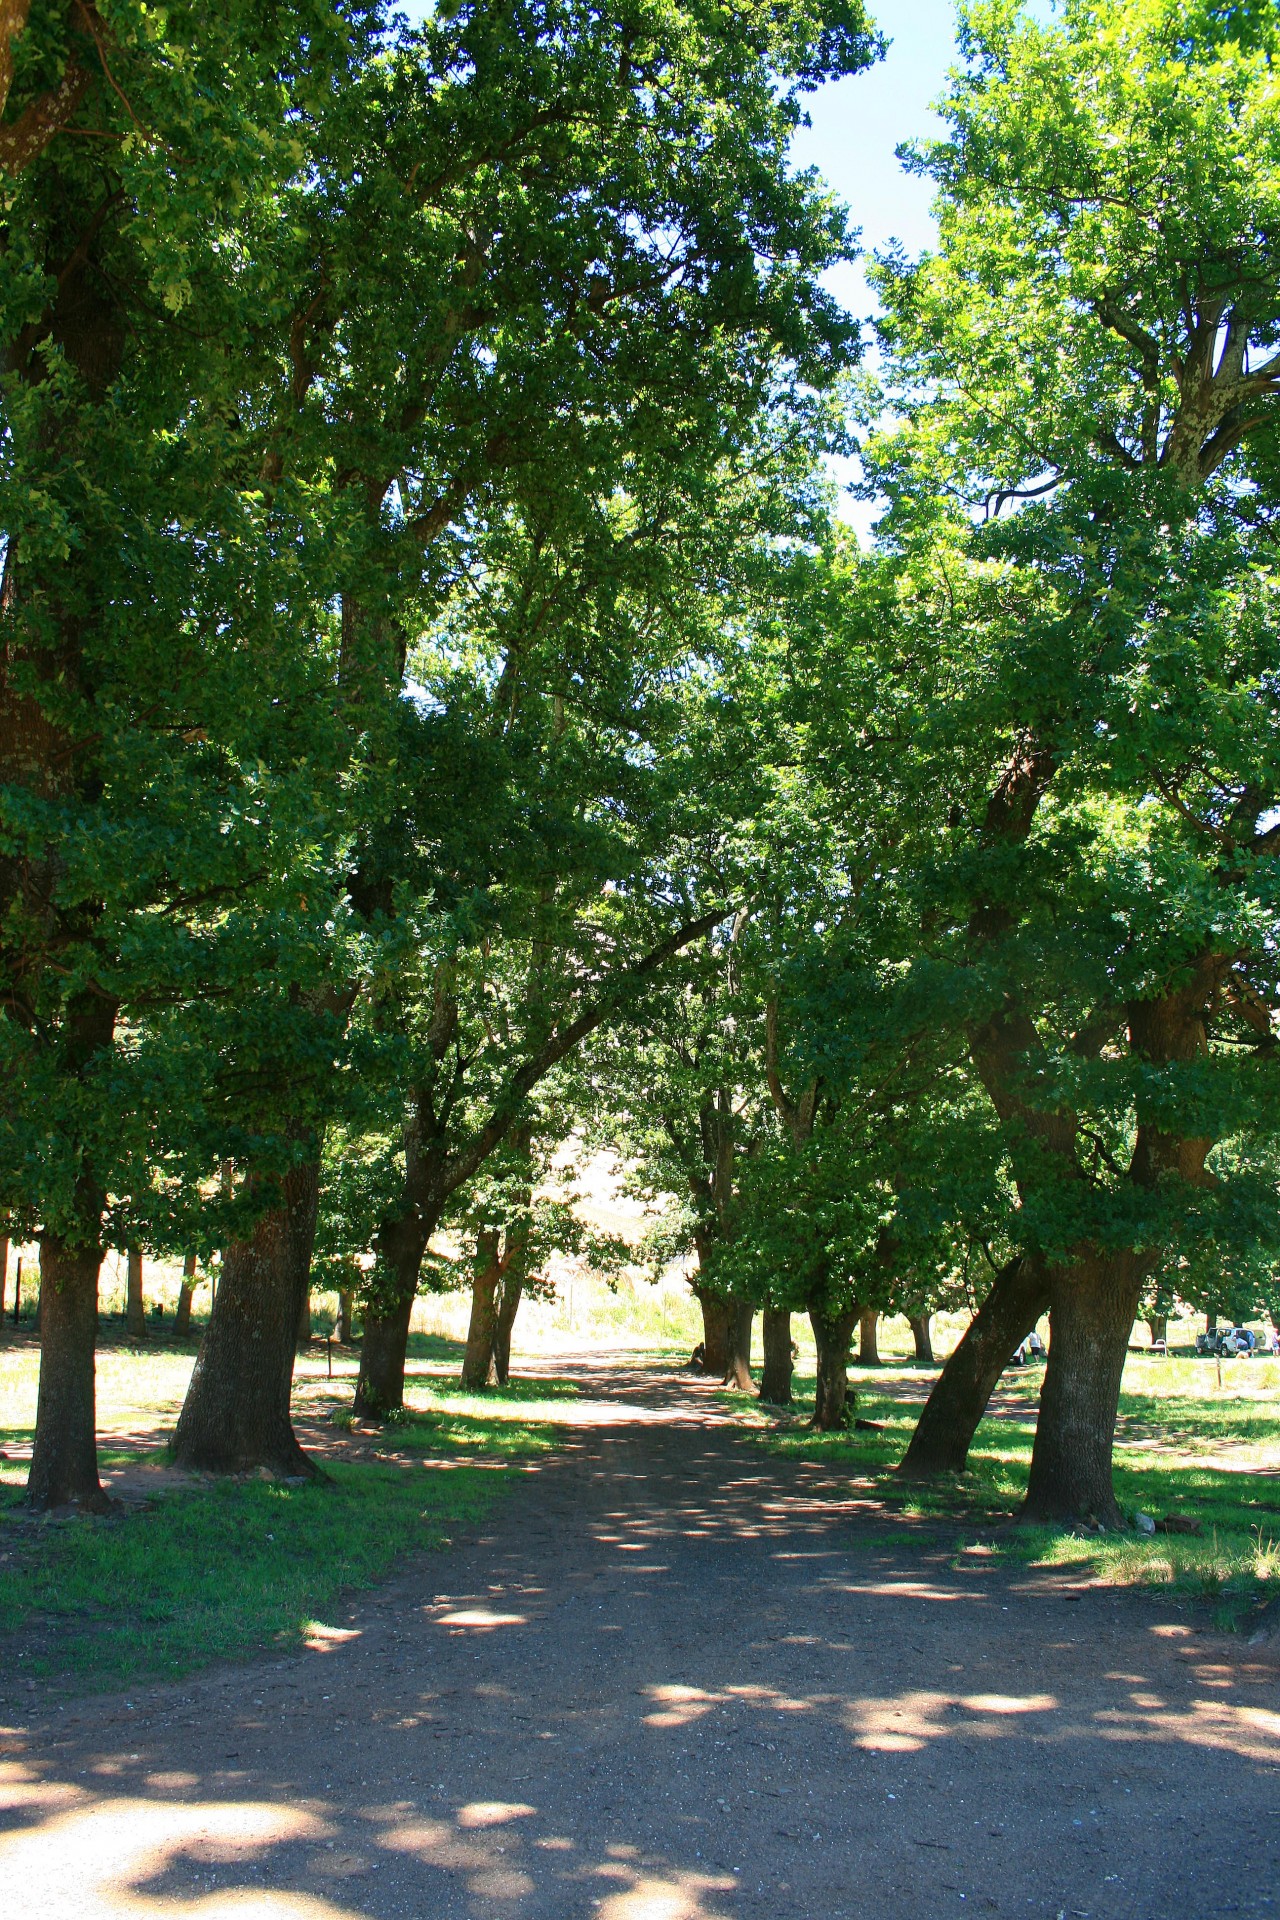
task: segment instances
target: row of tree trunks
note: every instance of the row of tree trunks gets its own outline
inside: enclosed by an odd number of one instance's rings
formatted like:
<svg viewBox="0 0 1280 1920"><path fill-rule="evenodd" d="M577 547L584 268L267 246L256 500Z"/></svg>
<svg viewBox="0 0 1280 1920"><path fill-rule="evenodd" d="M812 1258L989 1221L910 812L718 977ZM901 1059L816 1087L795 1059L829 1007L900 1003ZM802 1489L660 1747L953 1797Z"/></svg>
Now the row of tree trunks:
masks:
<svg viewBox="0 0 1280 1920"><path fill-rule="evenodd" d="M296 1439L291 1422L290 1395L301 1304L307 1293L318 1198L318 1161L310 1154L280 1179L278 1199L259 1219L248 1240L229 1244L223 1256L221 1279L173 1439L174 1464L192 1471L235 1472L262 1467L286 1477L321 1477Z"/></svg>
<svg viewBox="0 0 1280 1920"><path fill-rule="evenodd" d="M828 1314L811 1307L809 1315L817 1351L816 1366L815 1407L812 1424L818 1431L836 1431L847 1427L852 1416L847 1376L853 1332L859 1318L859 1310L855 1307L841 1313Z"/></svg>
<svg viewBox="0 0 1280 1920"><path fill-rule="evenodd" d="M998 1272L987 1295L933 1387L899 1469L906 1477L919 1478L964 1470L970 1445L996 1384L1014 1352L1051 1305L1048 1279L1038 1263L1018 1255Z"/></svg>
<svg viewBox="0 0 1280 1920"><path fill-rule="evenodd" d="M764 1361L760 1389L760 1399L772 1405L783 1406L791 1404L793 1365L790 1311L765 1307L763 1318Z"/></svg>

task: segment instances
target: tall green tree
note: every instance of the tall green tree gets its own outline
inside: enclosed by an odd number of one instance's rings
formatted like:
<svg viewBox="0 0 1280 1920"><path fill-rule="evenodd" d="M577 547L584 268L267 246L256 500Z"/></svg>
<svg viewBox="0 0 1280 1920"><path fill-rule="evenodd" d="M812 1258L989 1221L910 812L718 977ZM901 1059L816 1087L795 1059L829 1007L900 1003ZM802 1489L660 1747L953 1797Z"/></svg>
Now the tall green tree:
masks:
<svg viewBox="0 0 1280 1920"><path fill-rule="evenodd" d="M1280 45L1273 15L1155 0L1068 5L1046 26L1006 0L963 15L964 66L942 106L949 133L913 158L939 185L940 248L917 263L889 260L879 273L897 425L875 437L870 473L893 499L883 541L910 569L906 613L927 604L961 674L920 719L903 814L926 828L898 857L910 863L920 934L911 976L961 1016L968 1061L1002 1127L1028 1255L1054 1332L1026 1501L1032 1515L1117 1520L1110 1456L1121 1369L1145 1277L1207 1211L1230 1209L1235 1175L1216 1142L1271 1136L1275 976L1274 809L1280 797L1274 676L1275 584L1270 555L1280 374L1280 264L1273 213L1280 186L1280 116L1272 76ZM939 647L914 619L902 653L940 663Z"/></svg>

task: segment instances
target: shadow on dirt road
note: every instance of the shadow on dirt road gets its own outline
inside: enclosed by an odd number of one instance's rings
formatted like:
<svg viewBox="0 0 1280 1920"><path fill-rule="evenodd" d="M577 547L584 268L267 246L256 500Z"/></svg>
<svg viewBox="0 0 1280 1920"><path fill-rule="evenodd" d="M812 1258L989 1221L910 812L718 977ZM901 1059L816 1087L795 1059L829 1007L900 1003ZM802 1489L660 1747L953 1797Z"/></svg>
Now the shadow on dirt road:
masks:
<svg viewBox="0 0 1280 1920"><path fill-rule="evenodd" d="M1196 1630L1171 1602L1090 1590L954 1556L952 1537L843 1499L828 1470L768 1459L735 1430L710 1388L610 1362L584 1365L558 1453L529 1467L478 1536L419 1560L317 1637L314 1652L65 1708L3 1734L1 1873L7 1911L75 1920L154 1914L299 1920L404 1915L420 1920L818 1920L934 1920L940 1915L1156 1920L1271 1913L1280 1894L1280 1704L1275 1670Z"/></svg>

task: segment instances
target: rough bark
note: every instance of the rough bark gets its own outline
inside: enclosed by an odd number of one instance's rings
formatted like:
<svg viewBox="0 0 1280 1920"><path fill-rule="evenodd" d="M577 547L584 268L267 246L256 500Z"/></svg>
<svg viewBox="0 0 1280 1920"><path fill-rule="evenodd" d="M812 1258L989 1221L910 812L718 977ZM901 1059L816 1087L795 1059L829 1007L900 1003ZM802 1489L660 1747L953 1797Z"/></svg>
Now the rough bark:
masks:
<svg viewBox="0 0 1280 1920"><path fill-rule="evenodd" d="M964 1471L972 1438L986 1410L992 1392L1012 1355L1050 1305L1049 1280L1036 1262L1018 1255L1000 1270L972 1322L945 1365L923 1409L899 1471L911 1479Z"/></svg>
<svg viewBox="0 0 1280 1920"><path fill-rule="evenodd" d="M917 1363L933 1365L935 1360L931 1336L931 1315L927 1313L908 1317L915 1344L915 1356Z"/></svg>
<svg viewBox="0 0 1280 1920"><path fill-rule="evenodd" d="M36 1512L72 1503L90 1512L107 1512L112 1505L99 1481L96 1448L96 1397L95 1360L98 1278L102 1255L100 1246L71 1245L49 1233L41 1238L42 1324L36 1436L25 1501Z"/></svg>
<svg viewBox="0 0 1280 1920"><path fill-rule="evenodd" d="M494 1341L497 1319L497 1295L500 1278L500 1231L484 1230L478 1235L475 1269L473 1273L471 1312L461 1375L461 1385L472 1390L482 1390L497 1381L494 1366Z"/></svg>
<svg viewBox="0 0 1280 1920"><path fill-rule="evenodd" d="M248 1240L230 1244L224 1252L221 1280L174 1435L173 1460L178 1467L219 1473L242 1472L260 1468L287 1477L323 1477L298 1443L290 1419L290 1397L300 1303L307 1290L318 1190L318 1164L311 1158L290 1170L281 1182L277 1203L262 1215Z"/></svg>
<svg viewBox="0 0 1280 1920"><path fill-rule="evenodd" d="M195 1254L187 1254L185 1258L175 1317L174 1328L175 1337L181 1339L189 1337L191 1326L191 1316L196 1274L197 1259Z"/></svg>
<svg viewBox="0 0 1280 1920"><path fill-rule="evenodd" d="M361 1358L353 1409L360 1418L379 1419L403 1405L407 1343L422 1261L444 1199L437 1206L419 1205L382 1229L375 1246L379 1257L374 1286L364 1310Z"/></svg>
<svg viewBox="0 0 1280 1920"><path fill-rule="evenodd" d="M503 1279L496 1316L493 1352L493 1365L498 1385L508 1384L510 1373L510 1354L513 1329L524 1289L524 1278L521 1272L510 1271Z"/></svg>
<svg viewBox="0 0 1280 1920"><path fill-rule="evenodd" d="M334 1337L340 1345L351 1344L354 1336L354 1292L349 1289L339 1289L337 1297L337 1315L334 1332Z"/></svg>
<svg viewBox="0 0 1280 1920"><path fill-rule="evenodd" d="M882 1364L878 1350L878 1336L879 1310L867 1309L859 1316L859 1364L865 1366L878 1366Z"/></svg>
<svg viewBox="0 0 1280 1920"><path fill-rule="evenodd" d="M703 1323L703 1372L713 1378L722 1379L727 1369L729 1358L729 1302L708 1288L698 1287L694 1289L701 1307Z"/></svg>
<svg viewBox="0 0 1280 1920"><path fill-rule="evenodd" d="M299 1308L295 1336L296 1352L304 1352L309 1348L311 1339L311 1303L309 1283L303 1290Z"/></svg>
<svg viewBox="0 0 1280 1920"><path fill-rule="evenodd" d="M1113 1440L1122 1373L1148 1263L1129 1252L1107 1255L1092 1251L1053 1271L1051 1278L1051 1338L1023 1515L1027 1520L1065 1522L1090 1521L1112 1528L1123 1523L1112 1485Z"/></svg>
<svg viewBox="0 0 1280 1920"><path fill-rule="evenodd" d="M763 1317L764 1362L759 1396L763 1401L776 1405L787 1405L791 1403L793 1365L790 1311L766 1307Z"/></svg>
<svg viewBox="0 0 1280 1920"><path fill-rule="evenodd" d="M750 1391L754 1385L750 1364L754 1311L750 1304L736 1299L729 1300L727 1317L728 1339L725 1369L722 1378L723 1384L738 1390Z"/></svg>
<svg viewBox="0 0 1280 1920"><path fill-rule="evenodd" d="M130 1339L140 1340L146 1338L145 1302L143 1284L143 1258L140 1250L131 1248L127 1252L126 1328Z"/></svg>
<svg viewBox="0 0 1280 1920"><path fill-rule="evenodd" d="M412 1293L398 1292L382 1305L369 1304L365 1310L361 1349L361 1361L353 1407L356 1416L367 1419L380 1419L403 1404L406 1353L411 1317L417 1286Z"/></svg>
<svg viewBox="0 0 1280 1920"><path fill-rule="evenodd" d="M817 1349L815 1407L812 1424L817 1431L840 1430L848 1426L851 1416L847 1372L854 1328L860 1316L856 1307L840 1314L827 1314L811 1308L809 1314Z"/></svg>

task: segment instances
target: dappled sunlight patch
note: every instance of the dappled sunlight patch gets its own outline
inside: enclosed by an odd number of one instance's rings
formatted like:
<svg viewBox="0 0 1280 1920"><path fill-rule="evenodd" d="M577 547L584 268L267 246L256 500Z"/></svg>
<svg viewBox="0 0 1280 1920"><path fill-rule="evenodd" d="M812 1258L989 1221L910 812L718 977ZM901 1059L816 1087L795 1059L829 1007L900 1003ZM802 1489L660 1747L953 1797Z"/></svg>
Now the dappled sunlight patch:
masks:
<svg viewBox="0 0 1280 1920"><path fill-rule="evenodd" d="M642 1717L646 1725L678 1727L690 1724L712 1710L723 1696L699 1688L673 1684L659 1684L641 1688L641 1693L654 1702L654 1709Z"/></svg>
<svg viewBox="0 0 1280 1920"><path fill-rule="evenodd" d="M629 1884L606 1896L596 1907L597 1920L717 1920L720 1904L708 1905L708 1898L717 1893L735 1891L738 1882L730 1875L638 1872L612 1861L595 1868L596 1875L606 1878L628 1877Z"/></svg>
<svg viewBox="0 0 1280 1920"><path fill-rule="evenodd" d="M439 1616L439 1623L449 1628L487 1631L503 1627L528 1625L528 1615L515 1612L501 1612L480 1606L452 1610Z"/></svg>
<svg viewBox="0 0 1280 1920"><path fill-rule="evenodd" d="M332 1627L316 1620L304 1622L303 1631L303 1643L308 1650L314 1652L327 1652L361 1637L361 1629Z"/></svg>
<svg viewBox="0 0 1280 1920"><path fill-rule="evenodd" d="M1111 1737L1158 1741L1169 1740L1272 1766L1280 1759L1280 1712L1218 1699L1192 1699L1188 1705L1154 1711L1140 1708L1132 1711L1121 1708L1102 1710L1096 1717L1099 1728Z"/></svg>
<svg viewBox="0 0 1280 1920"><path fill-rule="evenodd" d="M465 1829L490 1828L533 1816L537 1812L534 1807L526 1803L512 1803L500 1801L476 1801L461 1807L456 1816L458 1825Z"/></svg>
<svg viewBox="0 0 1280 1920"><path fill-rule="evenodd" d="M346 1920L353 1910L307 1894L255 1887L248 1903L243 1889L215 1889L206 1883L220 1871L242 1872L252 1868L267 1849L292 1843L324 1839L333 1831L325 1821L304 1809L261 1802L171 1802L128 1798L85 1803L65 1812L56 1811L38 1826L0 1838L0 1882L10 1887L40 1887L40 1912L51 1920L121 1920L153 1910L214 1920L249 1910L266 1920ZM188 1896L173 1887L175 1874L203 1880Z"/></svg>
<svg viewBox="0 0 1280 1920"><path fill-rule="evenodd" d="M1001 1723L1010 1719L1055 1712L1060 1703L1050 1694L1022 1695L989 1694L956 1696L928 1691L914 1691L897 1696L849 1702L845 1709L846 1722L854 1736L854 1744L862 1750L891 1753L919 1752L935 1740L950 1737L962 1729L968 1738L978 1733L998 1738L1005 1730Z"/></svg>

